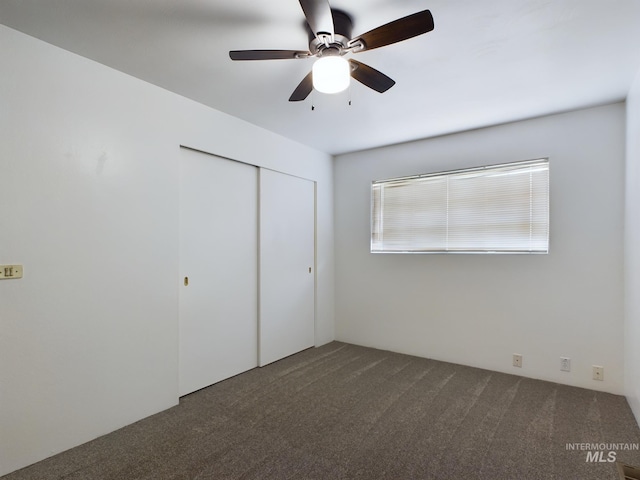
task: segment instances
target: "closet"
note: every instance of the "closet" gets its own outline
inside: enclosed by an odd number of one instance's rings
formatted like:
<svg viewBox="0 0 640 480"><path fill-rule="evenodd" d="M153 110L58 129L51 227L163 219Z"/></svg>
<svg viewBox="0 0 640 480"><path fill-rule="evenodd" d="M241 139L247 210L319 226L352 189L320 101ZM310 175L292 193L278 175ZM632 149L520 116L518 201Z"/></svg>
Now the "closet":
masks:
<svg viewBox="0 0 640 480"><path fill-rule="evenodd" d="M314 345L315 313L315 185L312 181L186 148L180 148L180 191L179 392L182 396L255 367L262 366Z"/></svg>

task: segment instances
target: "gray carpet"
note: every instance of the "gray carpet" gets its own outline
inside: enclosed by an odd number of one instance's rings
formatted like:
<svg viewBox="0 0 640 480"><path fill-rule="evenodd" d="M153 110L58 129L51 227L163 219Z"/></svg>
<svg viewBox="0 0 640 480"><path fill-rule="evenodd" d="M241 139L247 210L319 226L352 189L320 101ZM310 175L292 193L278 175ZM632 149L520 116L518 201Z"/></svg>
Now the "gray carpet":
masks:
<svg viewBox="0 0 640 480"><path fill-rule="evenodd" d="M4 477L3 480L182 479L459 479L516 480L561 479L618 479L615 463L587 461L587 450L567 450L567 444L588 443L640 444L640 432L624 397L336 342L319 348L308 350L260 369L256 369L182 398L178 406ZM640 451L616 450L617 460L640 466Z"/></svg>

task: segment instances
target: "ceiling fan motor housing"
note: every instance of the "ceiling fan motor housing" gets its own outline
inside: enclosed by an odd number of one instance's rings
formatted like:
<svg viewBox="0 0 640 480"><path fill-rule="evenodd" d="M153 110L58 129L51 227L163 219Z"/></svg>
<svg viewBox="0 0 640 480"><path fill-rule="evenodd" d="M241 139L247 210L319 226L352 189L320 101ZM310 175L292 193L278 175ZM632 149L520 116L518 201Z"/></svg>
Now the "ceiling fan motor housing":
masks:
<svg viewBox="0 0 640 480"><path fill-rule="evenodd" d="M340 10L332 9L334 28L334 37L333 42L329 41L325 43L321 38L316 37L315 33L310 29L309 25L305 22L305 26L309 37L309 51L314 55L320 56L339 55L343 55L343 51L347 48L352 35L353 22L351 17L346 13Z"/></svg>

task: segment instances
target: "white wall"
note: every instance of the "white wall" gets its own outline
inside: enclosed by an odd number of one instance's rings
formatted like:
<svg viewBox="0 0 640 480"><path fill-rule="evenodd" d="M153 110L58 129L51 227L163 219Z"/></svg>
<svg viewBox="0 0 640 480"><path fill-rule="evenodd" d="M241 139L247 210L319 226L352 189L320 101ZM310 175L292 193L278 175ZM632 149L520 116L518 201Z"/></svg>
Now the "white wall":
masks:
<svg viewBox="0 0 640 480"><path fill-rule="evenodd" d="M338 340L621 394L623 382L623 224L625 129L624 103L606 106L340 156L334 166L336 253L336 336ZM369 254L370 181L428 172L538 158L550 157L550 253L546 255L432 255ZM592 381L592 364L605 366L605 382ZM572 372L560 372L560 356L571 357ZM523 368L511 367L512 353L523 354Z"/></svg>
<svg viewBox="0 0 640 480"><path fill-rule="evenodd" d="M317 344L333 340L333 230L332 159L326 155L0 25L0 254L0 263L24 264L24 279L0 281L0 475L79 444L178 403L178 242L179 144L183 144L223 156L317 180L318 265L317 274Z"/></svg>
<svg viewBox="0 0 640 480"><path fill-rule="evenodd" d="M637 76L627 99L627 153L626 176L625 247L625 380L625 393L637 420L640 425L640 351L638 347L640 343L640 195L640 71Z"/></svg>

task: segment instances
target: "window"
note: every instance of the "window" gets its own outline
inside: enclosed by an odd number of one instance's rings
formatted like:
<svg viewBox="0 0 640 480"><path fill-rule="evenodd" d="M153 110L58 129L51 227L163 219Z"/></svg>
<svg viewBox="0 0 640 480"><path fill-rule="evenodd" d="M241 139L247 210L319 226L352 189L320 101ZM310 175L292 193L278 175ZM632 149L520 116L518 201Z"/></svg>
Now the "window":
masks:
<svg viewBox="0 0 640 480"><path fill-rule="evenodd" d="M547 253L549 230L549 159L536 160L377 181L372 184L371 253Z"/></svg>

